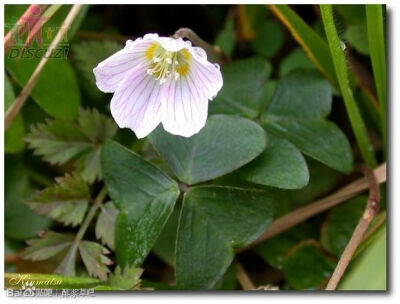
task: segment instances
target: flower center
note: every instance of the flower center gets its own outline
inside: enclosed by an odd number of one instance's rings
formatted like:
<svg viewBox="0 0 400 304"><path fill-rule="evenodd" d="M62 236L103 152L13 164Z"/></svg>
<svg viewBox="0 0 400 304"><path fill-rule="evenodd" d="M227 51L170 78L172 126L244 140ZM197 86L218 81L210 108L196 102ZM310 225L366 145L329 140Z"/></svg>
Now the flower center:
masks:
<svg viewBox="0 0 400 304"><path fill-rule="evenodd" d="M153 75L161 84L165 83L167 80L173 77L173 79L177 80L181 77L186 75L189 70L189 64L191 57L190 52L186 49L182 49L176 52L171 52L164 49L159 43L154 43L148 47L145 53L146 57L150 63L149 69L147 71L148 75Z"/></svg>

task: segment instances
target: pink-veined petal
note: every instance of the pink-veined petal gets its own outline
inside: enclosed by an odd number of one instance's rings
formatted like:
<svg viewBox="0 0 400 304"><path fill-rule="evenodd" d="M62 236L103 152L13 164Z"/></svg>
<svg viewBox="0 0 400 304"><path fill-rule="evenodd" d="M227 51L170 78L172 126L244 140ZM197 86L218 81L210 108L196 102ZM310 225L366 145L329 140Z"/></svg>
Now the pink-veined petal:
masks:
<svg viewBox="0 0 400 304"><path fill-rule="evenodd" d="M146 73L147 66L139 66L129 72L126 77L117 89L111 101L111 113L120 128L129 128L134 131L138 138L142 138L146 136L157 127L161 120L161 85L151 76Z"/></svg>
<svg viewBox="0 0 400 304"><path fill-rule="evenodd" d="M207 118L208 102L207 96L197 89L190 77L183 77L176 80L172 80L165 84L163 91L161 108L162 110L162 123L165 130L170 133L186 137L189 137L199 132L204 127Z"/></svg>
<svg viewBox="0 0 400 304"><path fill-rule="evenodd" d="M192 60L190 67L190 73L194 79L193 79L195 84L201 92L202 91L206 96L210 101L215 97L222 87L223 83L222 75L220 71L219 66L213 64L209 62L201 62L197 60Z"/></svg>
<svg viewBox="0 0 400 304"><path fill-rule="evenodd" d="M127 41L126 46L121 50L98 64L93 70L96 80L96 84L99 89L104 92L115 92L118 86L123 80L129 71L140 64L144 64L145 58L144 54L149 45L154 42L151 40L138 38L134 41Z"/></svg>

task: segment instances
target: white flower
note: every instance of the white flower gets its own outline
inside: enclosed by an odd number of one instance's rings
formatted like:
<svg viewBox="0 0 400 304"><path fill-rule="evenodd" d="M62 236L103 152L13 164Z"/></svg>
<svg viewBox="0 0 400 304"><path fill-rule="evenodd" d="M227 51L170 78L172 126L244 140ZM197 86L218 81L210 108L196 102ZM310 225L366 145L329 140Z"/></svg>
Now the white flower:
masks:
<svg viewBox="0 0 400 304"><path fill-rule="evenodd" d="M125 48L103 61L93 70L96 78L96 84L101 91L114 93L111 103L111 113L120 128L131 128L139 139L146 136L162 122L164 129L173 134L189 137L201 130L206 123L208 108L208 101L214 98L222 86L223 81L219 66L208 61L205 51L198 47L193 47L189 41L185 41L181 38L160 37L156 34L147 34L143 38L139 38L134 41L127 41Z"/></svg>

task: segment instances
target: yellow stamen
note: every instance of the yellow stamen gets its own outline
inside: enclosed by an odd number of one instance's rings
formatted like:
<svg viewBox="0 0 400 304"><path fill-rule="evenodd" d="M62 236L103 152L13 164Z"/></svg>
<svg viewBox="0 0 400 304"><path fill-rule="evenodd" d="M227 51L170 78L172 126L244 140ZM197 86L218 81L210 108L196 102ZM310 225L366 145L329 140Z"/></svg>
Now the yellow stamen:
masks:
<svg viewBox="0 0 400 304"><path fill-rule="evenodd" d="M183 76L187 75L189 71L190 67L191 53L186 49L182 49L176 52L171 52L167 51L158 43L153 43L147 48L145 52L145 56L149 63L150 68L146 71L149 75L153 75L155 79L160 81L160 84L165 83L167 79L171 78L173 76L176 80Z"/></svg>
<svg viewBox="0 0 400 304"><path fill-rule="evenodd" d="M154 56L155 51L157 47L157 43L154 43L150 45L147 49L145 53L145 55L148 60L152 60Z"/></svg>

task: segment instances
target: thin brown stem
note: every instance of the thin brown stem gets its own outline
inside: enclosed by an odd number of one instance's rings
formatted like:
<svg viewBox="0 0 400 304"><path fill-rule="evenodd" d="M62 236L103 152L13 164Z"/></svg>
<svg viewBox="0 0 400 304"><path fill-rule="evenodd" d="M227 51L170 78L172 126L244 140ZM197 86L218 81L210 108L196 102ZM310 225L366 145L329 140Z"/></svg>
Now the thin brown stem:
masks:
<svg viewBox="0 0 400 304"><path fill-rule="evenodd" d="M316 215L333 207L355 196L368 188L369 188L369 182L367 177L363 177L342 188L333 194L326 197L306 206L296 210L275 220L261 236L248 246L237 250L237 252L242 252L264 241L285 231L306 220L311 217ZM386 162L374 170L373 174L378 183L382 183L386 181Z"/></svg>
<svg viewBox="0 0 400 304"><path fill-rule="evenodd" d="M369 228L364 235L362 242L363 242L366 240L380 228L386 221L387 220L386 211L383 211L375 217L375 219Z"/></svg>
<svg viewBox="0 0 400 304"><path fill-rule="evenodd" d="M243 266L238 262L236 262L236 268L237 272L236 276L238 281L244 290L255 290L256 288L255 286L246 272Z"/></svg>
<svg viewBox="0 0 400 304"><path fill-rule="evenodd" d="M343 252L334 271L334 272L327 285L326 290L335 290L350 262L357 248L362 241L365 233L372 219L376 216L379 211L380 203L380 196L379 185L374 175L369 169L365 169L365 174L367 179L369 183L369 187L370 191L365 210L356 227L349 242Z"/></svg>
<svg viewBox="0 0 400 304"><path fill-rule="evenodd" d="M21 259L19 255L20 254L5 254L4 257L4 262L7 264L13 264L18 262L22 260Z"/></svg>
<svg viewBox="0 0 400 304"><path fill-rule="evenodd" d="M13 38L19 39L26 31L28 28L28 19L30 22L29 26L33 28L39 19L35 16L42 11L44 11L51 5L41 5L31 4L26 10L16 23L8 32L4 38L4 51L6 55L11 48L13 42Z"/></svg>
<svg viewBox="0 0 400 304"><path fill-rule="evenodd" d="M5 129L7 129L22 107L30 94L38 79L40 74L51 55L53 51L57 46L64 36L81 9L82 5L78 4L74 4L63 23L57 34L46 51L45 55L44 55L35 69L28 82L24 87L19 95L8 109L5 115Z"/></svg>
<svg viewBox="0 0 400 304"><path fill-rule="evenodd" d="M188 28L181 28L177 30L173 36L175 38L186 38L190 40L194 44L204 49L208 56L210 60L210 61L219 63L220 65L225 64L228 60L228 58L222 51L219 47L213 46L208 43L202 39L192 30Z"/></svg>

